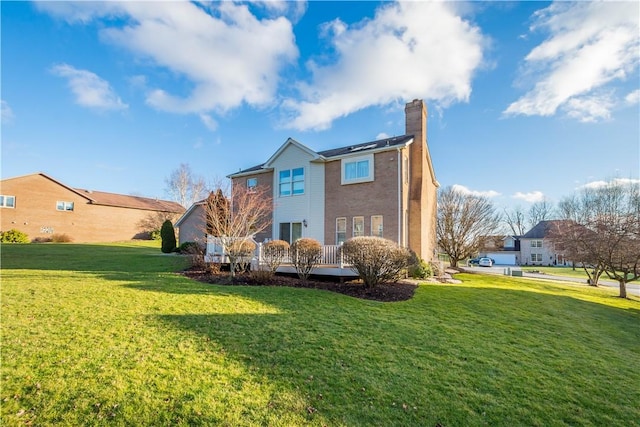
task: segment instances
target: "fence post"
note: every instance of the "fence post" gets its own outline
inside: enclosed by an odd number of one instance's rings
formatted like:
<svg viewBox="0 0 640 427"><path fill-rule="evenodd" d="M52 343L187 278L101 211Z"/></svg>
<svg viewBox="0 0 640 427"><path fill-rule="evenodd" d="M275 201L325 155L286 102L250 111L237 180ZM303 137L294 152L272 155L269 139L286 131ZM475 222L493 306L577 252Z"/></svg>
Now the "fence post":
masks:
<svg viewBox="0 0 640 427"><path fill-rule="evenodd" d="M343 252L341 248L342 248L343 242L340 242L340 243L337 250L338 250L339 256L339 265L340 269L344 268L343 256Z"/></svg>

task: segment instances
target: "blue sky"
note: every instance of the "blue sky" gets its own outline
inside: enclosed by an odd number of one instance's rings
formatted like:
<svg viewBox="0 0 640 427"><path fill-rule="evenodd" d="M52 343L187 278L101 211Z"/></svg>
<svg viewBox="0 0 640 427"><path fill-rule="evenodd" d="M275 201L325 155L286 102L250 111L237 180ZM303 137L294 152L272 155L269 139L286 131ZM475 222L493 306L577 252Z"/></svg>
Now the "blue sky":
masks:
<svg viewBox="0 0 640 427"><path fill-rule="evenodd" d="M639 2L543 2L249 2L87 2L45 2L1 2L2 35L2 179L41 171L71 186L125 194L166 198L165 178L183 162L210 184L233 172L266 161L289 136L317 151L404 134L404 104L412 99L423 98L428 106L428 144L440 186L458 185L462 190L489 196L498 207L525 207L543 198L554 203L579 187L614 178L638 180L640 165L640 137Z"/></svg>

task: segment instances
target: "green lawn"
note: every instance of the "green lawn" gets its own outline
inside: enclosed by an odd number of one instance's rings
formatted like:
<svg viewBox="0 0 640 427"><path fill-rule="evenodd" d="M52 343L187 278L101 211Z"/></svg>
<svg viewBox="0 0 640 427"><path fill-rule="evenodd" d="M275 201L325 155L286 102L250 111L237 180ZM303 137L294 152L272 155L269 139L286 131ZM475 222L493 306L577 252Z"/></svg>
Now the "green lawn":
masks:
<svg viewBox="0 0 640 427"><path fill-rule="evenodd" d="M529 272L534 271L539 272L553 276L564 276L571 277L582 278L586 281L588 277L583 268L577 266L575 269L571 267L545 266L522 266L521 269ZM602 279L606 279L609 280L606 275L602 274Z"/></svg>
<svg viewBox="0 0 640 427"><path fill-rule="evenodd" d="M186 263L177 255L162 255L158 248L130 245L31 244L2 246L1 333L2 344L1 393L2 425L154 425L291 426L309 425L450 426L631 426L640 424L640 300L620 300L613 291L498 276L460 275L462 285L422 284L411 301L383 304L317 290L269 287L216 286L194 282L174 273Z"/></svg>

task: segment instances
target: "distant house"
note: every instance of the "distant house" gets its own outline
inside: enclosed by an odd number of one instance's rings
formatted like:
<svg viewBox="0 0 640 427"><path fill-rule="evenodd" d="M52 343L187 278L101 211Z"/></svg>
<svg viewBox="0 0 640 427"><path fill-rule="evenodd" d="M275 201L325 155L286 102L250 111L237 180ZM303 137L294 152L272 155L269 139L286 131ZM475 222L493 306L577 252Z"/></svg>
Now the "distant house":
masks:
<svg viewBox="0 0 640 427"><path fill-rule="evenodd" d="M548 220L546 221L541 221L529 231L520 238L521 264L526 265L542 265L546 266L567 265L571 262L566 259L558 249L552 240L552 231L562 227L566 220Z"/></svg>
<svg viewBox="0 0 640 427"><path fill-rule="evenodd" d="M178 230L178 245L188 242L196 242L204 244L206 242L205 225L205 204L206 200L200 200L188 208L180 218L176 221L175 226Z"/></svg>
<svg viewBox="0 0 640 427"><path fill-rule="evenodd" d="M0 209L2 230L16 229L26 233L30 239L47 238L54 234L66 234L76 242L106 242L128 240L141 237L139 223L150 215L161 213L180 215L186 210L176 202L74 188L66 185L41 172L19 177L4 179L0 182Z"/></svg>
<svg viewBox="0 0 640 427"><path fill-rule="evenodd" d="M311 237L326 245L337 245L354 236L381 236L409 248L425 260L433 259L436 242L436 192L438 187L427 144L426 108L422 100L414 100L405 106L405 135L358 143L324 151L316 151L289 137L266 162L229 175L233 186L267 186L272 192L274 205L270 228L255 239L279 239L292 242L301 237Z"/></svg>
<svg viewBox="0 0 640 427"><path fill-rule="evenodd" d="M497 265L520 265L520 243L519 236L509 235L505 236L501 235L496 236L488 236L483 239L483 245L480 249L479 254L480 257L488 257L493 259Z"/></svg>

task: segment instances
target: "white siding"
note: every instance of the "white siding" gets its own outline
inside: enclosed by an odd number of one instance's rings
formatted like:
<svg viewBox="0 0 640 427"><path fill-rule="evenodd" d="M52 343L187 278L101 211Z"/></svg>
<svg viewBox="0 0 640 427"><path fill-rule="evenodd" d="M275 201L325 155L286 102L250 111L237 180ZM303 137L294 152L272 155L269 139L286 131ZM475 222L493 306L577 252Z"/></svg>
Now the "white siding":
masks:
<svg viewBox="0 0 640 427"><path fill-rule="evenodd" d="M272 161L270 166L274 168L274 190L273 239L279 238L279 224L285 222L302 222L306 219L308 226L302 228L302 236L316 239L323 243L324 231L324 164L311 163L313 156L294 145L288 145L277 158ZM281 170L293 169L303 167L305 177L304 194L279 197L279 174Z"/></svg>

